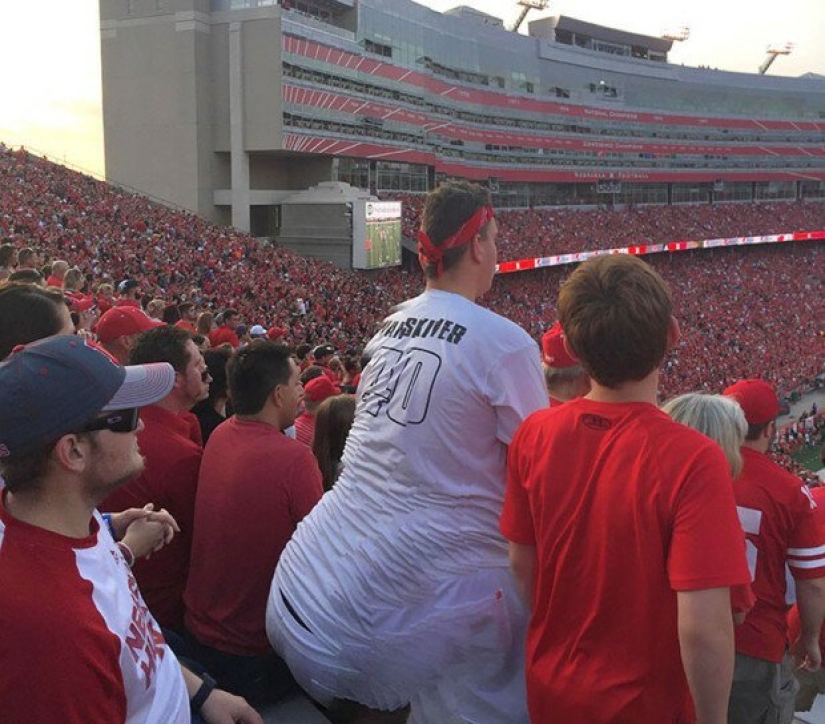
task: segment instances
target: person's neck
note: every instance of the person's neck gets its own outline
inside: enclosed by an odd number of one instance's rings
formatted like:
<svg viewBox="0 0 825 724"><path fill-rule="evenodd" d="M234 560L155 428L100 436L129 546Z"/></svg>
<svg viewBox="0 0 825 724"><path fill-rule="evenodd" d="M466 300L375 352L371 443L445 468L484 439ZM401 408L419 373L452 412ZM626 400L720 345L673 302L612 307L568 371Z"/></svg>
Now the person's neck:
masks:
<svg viewBox="0 0 825 724"><path fill-rule="evenodd" d="M475 284L465 276L447 273L437 278L427 278L426 283L426 289L429 291L440 291L457 294L467 299L472 302L475 302L478 296Z"/></svg>
<svg viewBox="0 0 825 724"><path fill-rule="evenodd" d="M262 423L270 426L280 431L282 431L291 425L282 425L278 411L265 405L263 409L258 413L242 415L236 413L235 417L241 421Z"/></svg>
<svg viewBox="0 0 825 724"><path fill-rule="evenodd" d="M758 440L744 440L741 446L762 454L766 454L770 446L770 441L760 437Z"/></svg>
<svg viewBox="0 0 825 724"><path fill-rule="evenodd" d="M4 501L7 512L15 519L43 529L73 538L86 538L90 533L90 523L95 507L73 497L49 494L40 489L27 493L17 493L7 492Z"/></svg>
<svg viewBox="0 0 825 724"><path fill-rule="evenodd" d="M657 394L659 378L659 371L657 369L642 380L626 382L616 388L605 387L594 380L591 381L591 390L585 397L589 400L614 404L639 402L657 405Z"/></svg>
<svg viewBox="0 0 825 724"><path fill-rule="evenodd" d="M154 403L153 406L164 410L174 415L178 415L182 411L190 409L192 405L185 405L174 395L169 394L164 398Z"/></svg>

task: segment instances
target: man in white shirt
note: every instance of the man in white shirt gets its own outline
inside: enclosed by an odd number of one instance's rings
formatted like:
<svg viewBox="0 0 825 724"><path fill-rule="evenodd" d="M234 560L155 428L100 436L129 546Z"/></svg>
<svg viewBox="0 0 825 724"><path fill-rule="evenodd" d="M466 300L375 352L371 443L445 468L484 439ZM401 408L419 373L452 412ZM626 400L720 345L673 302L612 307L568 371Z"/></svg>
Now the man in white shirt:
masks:
<svg viewBox="0 0 825 724"><path fill-rule="evenodd" d="M508 566L507 547L497 527L504 494L507 445L522 419L548 403L537 345L521 327L475 304L490 287L495 273L497 225L486 190L471 183L444 184L427 198L419 241L419 257L427 280L425 293L398 306L364 351L370 362L363 373L356 416L344 453L342 476L300 526L284 551L274 578L267 613L268 636L301 685L325 705L344 699L387 712L411 706L410 722L482 721L488 724L527 722L523 665L526 613Z"/></svg>

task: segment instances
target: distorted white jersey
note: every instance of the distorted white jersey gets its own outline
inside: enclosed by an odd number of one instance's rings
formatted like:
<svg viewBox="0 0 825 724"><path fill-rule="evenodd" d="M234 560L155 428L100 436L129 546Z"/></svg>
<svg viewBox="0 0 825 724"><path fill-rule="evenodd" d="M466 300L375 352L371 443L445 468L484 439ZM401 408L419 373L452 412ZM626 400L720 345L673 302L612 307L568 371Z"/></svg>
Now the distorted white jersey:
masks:
<svg viewBox="0 0 825 724"><path fill-rule="evenodd" d="M508 547L497 527L504 496L507 447L521 420L547 403L538 347L524 329L456 294L431 290L399 306L364 350L370 359L359 386L356 414L343 457L343 472L333 488L299 526L279 561L270 598L268 630L277 625L272 604L282 593L317 638L337 650L344 640L349 650L389 639L398 631L416 629L460 636L457 629L473 620L461 606L476 606L461 593L449 593L449 581L486 568L499 588L501 571L508 571ZM455 631L435 623L455 614ZM411 608L427 621L410 619Z"/></svg>
<svg viewBox="0 0 825 724"><path fill-rule="evenodd" d="M188 697L180 666L144 603L135 580L99 514L95 513L92 534L82 539L71 538L13 519L0 503L0 672L0 717L5 722L60 722L64 724L122 723L131 724L187 724L190 720Z"/></svg>

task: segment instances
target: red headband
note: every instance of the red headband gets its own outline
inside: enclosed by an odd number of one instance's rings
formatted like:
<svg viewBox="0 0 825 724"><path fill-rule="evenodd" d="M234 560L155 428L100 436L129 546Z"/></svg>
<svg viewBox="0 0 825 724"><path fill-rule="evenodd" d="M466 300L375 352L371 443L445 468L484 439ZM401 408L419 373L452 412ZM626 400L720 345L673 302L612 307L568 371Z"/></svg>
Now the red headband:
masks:
<svg viewBox="0 0 825 724"><path fill-rule="evenodd" d="M436 246L423 230L419 230L417 237L419 258L426 263L437 263L437 269L436 276L440 276L443 270L443 254L450 249L461 247L469 243L484 226L496 216L491 206L482 206L452 235Z"/></svg>

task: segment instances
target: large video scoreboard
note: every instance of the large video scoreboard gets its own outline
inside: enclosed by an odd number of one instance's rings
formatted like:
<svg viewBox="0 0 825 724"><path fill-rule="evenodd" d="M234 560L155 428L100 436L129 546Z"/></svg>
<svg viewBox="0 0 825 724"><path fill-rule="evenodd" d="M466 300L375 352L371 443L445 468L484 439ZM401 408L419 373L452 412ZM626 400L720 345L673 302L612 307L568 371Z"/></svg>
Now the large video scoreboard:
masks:
<svg viewBox="0 0 825 724"><path fill-rule="evenodd" d="M352 252L352 265L354 269L371 269L401 265L402 212L401 202L392 201L390 202L363 200L359 200L353 203L353 212L352 227L353 231Z"/></svg>

